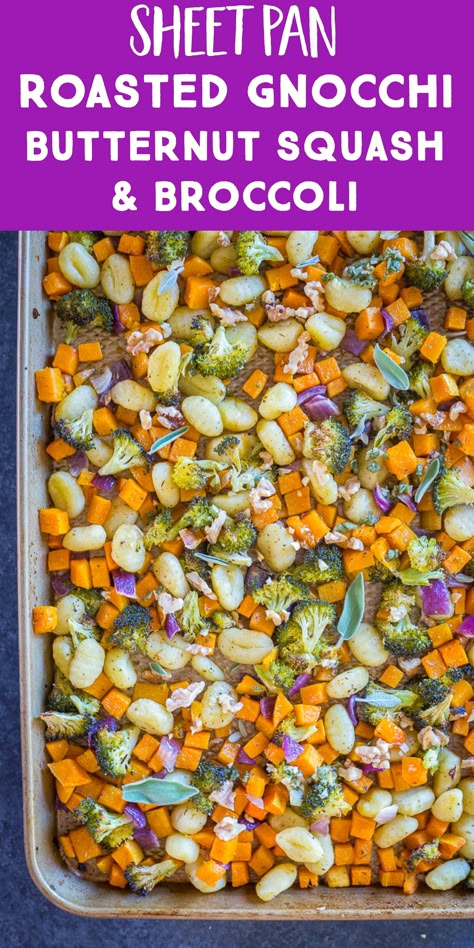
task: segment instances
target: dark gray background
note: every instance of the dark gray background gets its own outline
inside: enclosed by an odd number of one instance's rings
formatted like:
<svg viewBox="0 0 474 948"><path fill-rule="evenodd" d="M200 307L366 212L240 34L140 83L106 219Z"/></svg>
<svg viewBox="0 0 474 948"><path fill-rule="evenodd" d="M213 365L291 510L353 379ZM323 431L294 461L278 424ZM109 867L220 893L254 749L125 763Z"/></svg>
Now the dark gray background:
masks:
<svg viewBox="0 0 474 948"><path fill-rule="evenodd" d="M466 948L474 944L471 921L372 922L366 923L340 922L291 923L215 922L88 920L69 915L49 904L31 882L24 862L21 817L21 766L18 709L18 678L16 636L15 455L15 406L17 233L0 231L0 275L2 320L0 350L0 423L3 458L0 468L0 556L3 573L1 588L3 622L0 634L0 673L3 680L0 692L0 712L2 719L0 782L0 833L2 856L0 864L0 948L85 948L140 945L140 947L170 945L174 948L214 948L238 941L239 948L249 948L258 942L259 948L274 948L291 940L291 948L302 948L315 941L319 948L330 948L344 944L353 948L365 948L372 942L381 948L425 946L432 948Z"/></svg>

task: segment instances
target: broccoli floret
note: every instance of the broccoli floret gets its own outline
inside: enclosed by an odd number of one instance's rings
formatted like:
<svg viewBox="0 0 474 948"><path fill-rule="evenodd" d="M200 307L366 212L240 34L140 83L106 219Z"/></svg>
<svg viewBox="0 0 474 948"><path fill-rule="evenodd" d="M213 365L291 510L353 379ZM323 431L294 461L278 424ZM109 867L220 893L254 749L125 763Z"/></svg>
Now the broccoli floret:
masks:
<svg viewBox="0 0 474 948"><path fill-rule="evenodd" d="M445 681L444 676L439 679L422 678L419 681L411 682L410 686L419 696L425 708L433 706L443 701L449 693L450 684Z"/></svg>
<svg viewBox="0 0 474 948"><path fill-rule="evenodd" d="M385 647L393 654L399 657L412 658L423 654L432 648L431 641L426 631L414 625L409 614L415 603L415 594L400 583L394 582L385 587L382 593L380 608L376 618L376 626L382 635Z"/></svg>
<svg viewBox="0 0 474 948"><path fill-rule="evenodd" d="M76 242L80 243L91 253L93 249L93 245L103 238L103 234L101 231L68 231L69 241L72 242Z"/></svg>
<svg viewBox="0 0 474 948"><path fill-rule="evenodd" d="M145 549L149 552L154 546L159 546L168 539L169 533L172 523L172 517L171 512L168 508L164 508L156 515L150 525L146 530L144 534L144 541Z"/></svg>
<svg viewBox="0 0 474 948"><path fill-rule="evenodd" d="M66 343L71 343L82 328L95 326L111 332L113 325L113 312L110 302L104 298L96 296L90 289L78 289L67 293L58 300L55 307L56 314L60 321L66 325Z"/></svg>
<svg viewBox="0 0 474 948"><path fill-rule="evenodd" d="M374 682L369 682L363 697L356 696L357 704L362 705L361 709L364 719L374 727L384 718L396 719L400 713L409 714L421 705L420 697L412 690L394 689L387 689Z"/></svg>
<svg viewBox="0 0 474 948"><path fill-rule="evenodd" d="M296 717L294 712L290 712L281 722L271 739L280 747L284 736L288 736L293 740L299 742L305 741L314 734L317 728L314 724L299 727L296 723Z"/></svg>
<svg viewBox="0 0 474 948"><path fill-rule="evenodd" d="M451 468L450 470L442 472L435 482L432 489L432 493L434 505L436 512L441 515L449 508L461 504L474 504L474 488L469 486L466 482L462 480L457 469Z"/></svg>
<svg viewBox="0 0 474 948"><path fill-rule="evenodd" d="M146 896L153 891L156 885L168 877L174 874L181 864L173 859L166 859L161 862L150 865L138 865L134 863L130 863L125 870L124 874L130 888L135 894L142 896Z"/></svg>
<svg viewBox="0 0 474 948"><path fill-rule="evenodd" d="M144 450L128 429L122 428L113 431L113 454L109 461L98 471L101 476L108 475L114 475L134 466L143 466L146 462L146 456Z"/></svg>
<svg viewBox="0 0 474 948"><path fill-rule="evenodd" d="M242 368L247 360L248 352L247 346L240 342L230 343L226 335L225 328L221 325L216 331L212 340L196 347L193 356L193 363L197 371L204 376L210 376L225 379L235 376Z"/></svg>
<svg viewBox="0 0 474 948"><path fill-rule="evenodd" d="M360 423L384 415L389 411L388 407L381 402L373 399L361 391L353 389L344 402L344 413L351 427L357 427Z"/></svg>
<svg viewBox="0 0 474 948"><path fill-rule="evenodd" d="M88 831L96 843L108 849L114 849L133 836L135 825L131 819L125 814L112 813L89 796L83 800L73 811L73 815L81 824L86 825Z"/></svg>
<svg viewBox="0 0 474 948"><path fill-rule="evenodd" d="M67 740L84 736L87 732L92 721L91 716L87 714L71 713L55 711L48 711L40 714L39 716L46 726L46 738L49 740L68 739Z"/></svg>
<svg viewBox="0 0 474 948"><path fill-rule="evenodd" d="M425 362L418 362L411 370L409 373L409 377L410 389L416 393L419 398L430 398L431 395L430 379L435 367Z"/></svg>
<svg viewBox="0 0 474 948"><path fill-rule="evenodd" d="M231 614L222 610L218 610L212 613L212 621L214 626L220 630L227 628L232 628L235 624Z"/></svg>
<svg viewBox="0 0 474 948"><path fill-rule="evenodd" d="M342 552L340 548L335 545L320 544L306 552L303 561L290 569L291 576L305 584L316 585L342 579L344 575Z"/></svg>
<svg viewBox="0 0 474 948"><path fill-rule="evenodd" d="M387 567L381 562L376 560L373 566L369 568L368 574L368 578L371 583L383 583L385 584L393 580L393 575Z"/></svg>
<svg viewBox="0 0 474 948"><path fill-rule="evenodd" d="M470 278L465 280L462 286L462 297L464 304L470 308L474 308L474 279Z"/></svg>
<svg viewBox="0 0 474 948"><path fill-rule="evenodd" d="M304 457L317 460L327 468L331 473L336 474L343 472L349 459L351 448L350 434L347 428L339 421L333 418L329 418L317 423L310 422L305 427L302 448Z"/></svg>
<svg viewBox="0 0 474 948"><path fill-rule="evenodd" d="M186 640L192 643L196 640L197 636L208 633L209 627L203 619L200 613L199 606L199 598L197 590L192 590L184 597L184 604L180 616L180 623Z"/></svg>
<svg viewBox="0 0 474 948"><path fill-rule="evenodd" d="M117 731L111 731L104 727L97 730L94 736L94 748L99 766L103 774L112 778L125 777L133 750L138 740L140 729L136 727L130 727Z"/></svg>
<svg viewBox="0 0 474 948"><path fill-rule="evenodd" d="M226 475L226 486L229 486L235 492L252 488L258 483L262 476L262 472L261 468L255 466L252 462L252 458L241 458L239 451L240 440L234 436L226 436L219 442L215 448L216 453L220 456L227 459L228 463L226 466L230 467L230 475ZM271 480L273 476L271 472L266 471L264 475Z"/></svg>
<svg viewBox="0 0 474 948"><path fill-rule="evenodd" d="M173 525L168 534L168 540L176 539L182 529L191 529L195 531L203 530L206 526L210 526L218 514L218 509L214 506L205 498L200 497L194 499L190 504L182 516Z"/></svg>
<svg viewBox="0 0 474 948"><path fill-rule="evenodd" d="M223 765L215 764L208 760L201 760L197 768L194 772L191 783L195 787L202 793L209 794L221 788L227 781L236 779L237 773L232 769Z"/></svg>
<svg viewBox="0 0 474 948"><path fill-rule="evenodd" d="M275 661L271 662L268 669L261 665L254 666L254 670L269 692L273 693L277 693L281 691L287 691L292 688L298 673L296 668L277 658Z"/></svg>
<svg viewBox="0 0 474 948"><path fill-rule="evenodd" d="M389 585L385 587L382 593L380 605L380 610L384 612L394 608L399 609L404 608L406 613L415 606L415 596L412 590L404 588L402 584L396 581L392 581Z"/></svg>
<svg viewBox="0 0 474 948"><path fill-rule="evenodd" d="M137 649L145 653L147 640L149 634L151 630L151 622L149 610L137 603L131 603L124 608L114 621L113 631L110 637L111 641L116 645L128 651L132 651Z"/></svg>
<svg viewBox="0 0 474 948"><path fill-rule="evenodd" d="M303 584L287 574L283 574L274 578L270 578L261 586L252 590L252 595L256 603L265 607L266 611L287 619L289 615L289 610L292 605L297 602L308 597L308 590Z"/></svg>
<svg viewBox="0 0 474 948"><path fill-rule="evenodd" d="M189 490L200 490L208 487L219 490L220 486L219 472L225 469L225 465L219 462L208 460L200 460L183 456L178 458L174 465L172 473L172 478L175 484L182 489Z"/></svg>
<svg viewBox="0 0 474 948"><path fill-rule="evenodd" d="M441 564L443 553L439 545L434 538L429 538L425 536L416 537L409 541L407 551L411 567L424 572L437 569Z"/></svg>
<svg viewBox="0 0 474 948"><path fill-rule="evenodd" d="M279 764L275 765L268 763L266 765L266 770L270 777L273 783L279 783L286 787L289 792L289 801L292 806L301 806L305 784L304 778L301 772L296 766L292 766L284 761Z"/></svg>
<svg viewBox="0 0 474 948"><path fill-rule="evenodd" d="M431 863L436 861L440 857L439 844L439 838L435 838L430 841L425 843L413 850L407 859L405 864L407 869L410 871L415 872L419 869L420 863ZM424 867L422 871L425 871Z"/></svg>
<svg viewBox="0 0 474 948"><path fill-rule="evenodd" d="M450 710L452 702L452 694L447 694L442 700L430 707L418 712L415 719L415 723L418 728L422 728L427 726L436 727L442 727L446 725L449 719Z"/></svg>
<svg viewBox="0 0 474 948"><path fill-rule="evenodd" d="M158 265L170 264L177 260L183 259L189 254L190 236L190 231L148 231L146 235L146 255L149 260Z"/></svg>
<svg viewBox="0 0 474 948"><path fill-rule="evenodd" d="M214 809L215 803L208 798L204 793L200 792L192 798L192 802L193 806L208 816L210 816Z"/></svg>
<svg viewBox="0 0 474 948"><path fill-rule="evenodd" d="M396 405L387 412L384 426L377 434L374 440L374 450L380 449L388 440L406 440L410 435L413 425L413 417L409 410L400 405Z"/></svg>
<svg viewBox="0 0 474 948"><path fill-rule="evenodd" d="M444 262L440 260L435 260L430 257L435 247L435 235L434 231L424 231L424 246L422 255L414 261L406 261L404 277L407 283L420 289L426 292L431 292L439 289L446 276L446 266Z"/></svg>
<svg viewBox="0 0 474 948"><path fill-rule="evenodd" d="M339 817L351 809L344 799L342 785L338 779L336 770L333 766L323 765L317 768L315 782L305 794L300 809L301 815L306 819L312 820L321 816Z"/></svg>
<svg viewBox="0 0 474 948"><path fill-rule="evenodd" d="M195 314L191 319L190 328L187 330L186 337L183 341L188 344L194 346L211 341L214 334L214 329L212 324L208 318L201 314ZM175 332L173 337L177 340L181 337Z"/></svg>
<svg viewBox="0 0 474 948"><path fill-rule="evenodd" d="M440 764L440 756L441 746L436 747L431 747L423 753L422 758L423 767L433 776L438 771Z"/></svg>
<svg viewBox="0 0 474 948"><path fill-rule="evenodd" d="M237 522L229 518L225 522L215 545L211 546L209 552L213 555L219 556L221 554L235 554L247 551L254 543L258 532L249 519L243 518Z"/></svg>
<svg viewBox="0 0 474 948"><path fill-rule="evenodd" d="M282 657L290 662L296 660L297 663L311 664L321 660L330 645L323 634L327 627L335 623L336 615L335 605L323 601L315 600L308 600L299 603L294 607L290 619L283 625L278 627L276 636Z"/></svg>
<svg viewBox="0 0 474 948"><path fill-rule="evenodd" d="M235 246L237 257L237 264L242 274L247 275L253 275L258 274L261 263L269 261L283 261L283 258L279 250L269 245L261 232L255 231L238 231Z"/></svg>
<svg viewBox="0 0 474 948"><path fill-rule="evenodd" d="M68 679L56 667L55 674L55 678L53 687L48 697L47 708L48 711L70 712L88 715L96 715L99 713L101 706L99 701L81 690L74 690Z"/></svg>
<svg viewBox="0 0 474 948"><path fill-rule="evenodd" d="M83 412L79 418L71 421L63 419L58 420L55 427L55 432L58 438L62 439L68 444L77 449L90 450L93 446L94 442L93 425L93 410L90 409Z"/></svg>
<svg viewBox="0 0 474 948"><path fill-rule="evenodd" d="M84 603L86 611L89 616L95 616L98 610L104 601L100 589L85 589L77 587L74 587L71 591L74 596L80 599Z"/></svg>
<svg viewBox="0 0 474 948"><path fill-rule="evenodd" d="M100 638L101 634L99 627L97 626L92 618L86 615L78 619L68 619L67 623L74 647L76 649L80 642L86 639L91 638L98 640Z"/></svg>
<svg viewBox="0 0 474 948"><path fill-rule="evenodd" d="M429 330L424 327L416 318L410 317L400 326L398 342L393 336L391 341L390 348L399 356L403 359L403 368L406 370L410 368L414 357L417 354L428 334Z"/></svg>

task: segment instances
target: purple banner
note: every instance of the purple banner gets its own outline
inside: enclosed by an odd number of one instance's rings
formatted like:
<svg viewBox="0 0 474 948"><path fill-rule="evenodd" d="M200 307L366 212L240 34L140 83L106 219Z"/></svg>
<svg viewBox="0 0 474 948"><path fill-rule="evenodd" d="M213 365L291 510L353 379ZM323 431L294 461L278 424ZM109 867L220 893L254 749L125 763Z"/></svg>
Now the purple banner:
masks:
<svg viewBox="0 0 474 948"><path fill-rule="evenodd" d="M251 227L282 228L391 227L466 228L472 225L474 210L472 179L473 114L470 66L474 17L469 0L437 7L425 0L401 0L395 5L366 0L290 4L287 0L219 5L210 1L139 3L129 0L82 0L74 9L57 0L42 4L27 0L4 6L2 62L3 191L0 214L1 229L105 228L109 229L194 228Z"/></svg>

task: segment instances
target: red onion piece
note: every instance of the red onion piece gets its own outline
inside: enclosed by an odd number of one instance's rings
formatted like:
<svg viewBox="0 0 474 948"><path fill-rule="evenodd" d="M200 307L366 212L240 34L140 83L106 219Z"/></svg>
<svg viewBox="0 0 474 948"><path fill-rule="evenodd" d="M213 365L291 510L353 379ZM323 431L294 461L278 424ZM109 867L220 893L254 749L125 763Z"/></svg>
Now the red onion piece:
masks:
<svg viewBox="0 0 474 948"><path fill-rule="evenodd" d="M417 513L417 508L416 504L412 498L406 493L402 493L398 498L399 501L405 505L409 509L413 512Z"/></svg>
<svg viewBox="0 0 474 948"><path fill-rule="evenodd" d="M430 322L429 317L427 311L423 308L419 308L411 310L410 317L415 319L426 329L430 330Z"/></svg>
<svg viewBox="0 0 474 948"><path fill-rule="evenodd" d="M134 574L126 572L122 570L116 570L112 572L115 591L120 595L130 598L135 598L136 594L136 579Z"/></svg>
<svg viewBox="0 0 474 948"><path fill-rule="evenodd" d="M118 723L116 719L110 716L106 716L98 720L93 721L88 731L88 743L89 747L94 747L95 736L98 730L105 729L112 731L116 731L118 728Z"/></svg>
<svg viewBox="0 0 474 948"><path fill-rule="evenodd" d="M230 277L234 277L242 275L241 274L240 268L232 266L234 267L229 267L229 271L228 272Z"/></svg>
<svg viewBox="0 0 474 948"><path fill-rule="evenodd" d="M297 398L297 403L302 406L310 399L315 395L320 396L325 396L327 392L326 385L314 385L298 393Z"/></svg>
<svg viewBox="0 0 474 948"><path fill-rule="evenodd" d="M164 624L166 633L168 639L172 639L180 630L180 627L173 613L170 613L166 615Z"/></svg>
<svg viewBox="0 0 474 948"><path fill-rule="evenodd" d="M261 825L262 821L258 820L251 820L240 816L238 822L248 830L251 831L257 828Z"/></svg>
<svg viewBox="0 0 474 948"><path fill-rule="evenodd" d="M368 773L372 773L383 772L384 768L380 767L375 767L371 764L365 764L362 768L363 773L368 774Z"/></svg>
<svg viewBox="0 0 474 948"><path fill-rule="evenodd" d="M160 742L159 751L160 759L166 771L170 773L174 770L177 758L181 749L180 743L174 739L163 736Z"/></svg>
<svg viewBox="0 0 474 948"><path fill-rule="evenodd" d="M329 817L324 816L310 825L311 831L316 832L324 836L328 835L330 826L330 822Z"/></svg>
<svg viewBox="0 0 474 948"><path fill-rule="evenodd" d="M74 454L68 458L67 463L70 472L75 478L84 470L88 468L88 461L87 456L82 449L78 449Z"/></svg>
<svg viewBox="0 0 474 948"><path fill-rule="evenodd" d="M422 607L424 615L428 617L434 617L438 616L443 617L451 615L452 606L448 588L442 579L433 579L428 586L421 586ZM458 633L460 627L457 628Z"/></svg>
<svg viewBox="0 0 474 948"><path fill-rule="evenodd" d="M68 571L54 572L51 577L51 585L55 599L61 598L69 593L73 589L73 585L70 579L70 575Z"/></svg>
<svg viewBox="0 0 474 948"><path fill-rule="evenodd" d="M383 335L391 331L394 327L394 322L392 318L388 312L383 307L380 311L384 322L385 328Z"/></svg>
<svg viewBox="0 0 474 948"><path fill-rule="evenodd" d="M474 637L474 615L468 615L463 621L456 629L456 633L468 637Z"/></svg>
<svg viewBox="0 0 474 948"><path fill-rule="evenodd" d="M304 409L312 421L323 421L329 418L340 415L340 411L337 405L332 400L325 396L314 395L304 403Z"/></svg>
<svg viewBox="0 0 474 948"><path fill-rule="evenodd" d="M312 678L311 674L307 673L303 673L298 675L292 687L288 691L288 697L294 697L298 693L301 688L306 686L311 682Z"/></svg>
<svg viewBox="0 0 474 948"><path fill-rule="evenodd" d="M260 699L260 711L263 717L267 720L272 720L276 697L272 696L265 696Z"/></svg>
<svg viewBox="0 0 474 948"><path fill-rule="evenodd" d="M437 411L448 411L454 404L460 400L459 397L453 397L442 402L437 405Z"/></svg>
<svg viewBox="0 0 474 948"><path fill-rule="evenodd" d="M347 708L350 719L353 725L356 726L359 722L356 713L356 694L350 696Z"/></svg>
<svg viewBox="0 0 474 948"><path fill-rule="evenodd" d="M237 756L237 762L243 764L249 765L253 765L256 763L255 759L250 758L241 747Z"/></svg>
<svg viewBox="0 0 474 948"><path fill-rule="evenodd" d="M112 475L105 475L96 474L92 480L92 484L100 490L105 493L109 493L116 487L117 479Z"/></svg>
<svg viewBox="0 0 474 948"><path fill-rule="evenodd" d="M303 750L300 744L288 735L284 735L282 739L282 749L287 763L291 763L299 758Z"/></svg>
<svg viewBox="0 0 474 948"><path fill-rule="evenodd" d="M122 333L126 331L126 327L122 322L120 318L119 308L118 305L113 305L113 332L117 335Z"/></svg>
<svg viewBox="0 0 474 948"><path fill-rule="evenodd" d="M340 345L342 349L356 356L361 354L361 352L365 349L367 344L365 340L360 340L353 329L347 329L343 339L342 340Z"/></svg>
<svg viewBox="0 0 474 948"><path fill-rule="evenodd" d="M111 373L111 378L108 389L99 396L99 404L102 405L106 404L106 399L111 388L120 381L122 381L133 378L130 366L126 359L120 359L109 364L109 368Z"/></svg>
<svg viewBox="0 0 474 948"><path fill-rule="evenodd" d="M105 392L109 391L112 380L112 373L108 365L106 365L99 371L93 374L89 379L90 383L93 387L99 396Z"/></svg>
<svg viewBox="0 0 474 948"><path fill-rule="evenodd" d="M137 828L134 832L134 838L144 851L158 849L159 847L159 842L156 835L147 824L144 828Z"/></svg>
<svg viewBox="0 0 474 948"><path fill-rule="evenodd" d="M263 799L261 796L260 798L246 792L246 796L250 803L254 806L258 808L263 809L264 807L263 803Z"/></svg>
<svg viewBox="0 0 474 948"><path fill-rule="evenodd" d="M147 824L146 816L139 808L136 804L132 803L128 803L124 808L124 813L134 822L135 826L141 829L145 828Z"/></svg>
<svg viewBox="0 0 474 948"><path fill-rule="evenodd" d="M393 505L393 501L389 499L388 492L381 487L377 484L373 491L373 498L375 502L381 511L386 514L390 511Z"/></svg>

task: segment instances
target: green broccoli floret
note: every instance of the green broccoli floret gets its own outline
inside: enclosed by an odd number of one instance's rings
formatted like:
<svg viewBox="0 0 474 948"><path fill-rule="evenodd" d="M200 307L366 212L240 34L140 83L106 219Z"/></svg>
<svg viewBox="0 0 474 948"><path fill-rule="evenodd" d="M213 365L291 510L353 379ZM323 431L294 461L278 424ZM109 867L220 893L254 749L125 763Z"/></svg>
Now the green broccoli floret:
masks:
<svg viewBox="0 0 474 948"><path fill-rule="evenodd" d="M150 551L154 546L159 546L168 539L169 534L172 524L172 517L171 512L168 508L164 508L155 516L149 527L145 530L144 537L145 550Z"/></svg>
<svg viewBox="0 0 474 948"><path fill-rule="evenodd" d="M146 255L149 260L157 265L170 264L177 260L183 259L189 254L190 238L190 231L148 231L146 235Z"/></svg>
<svg viewBox="0 0 474 948"><path fill-rule="evenodd" d="M386 441L393 440L406 440L410 435L413 425L413 417L409 410L400 405L396 405L387 412L384 426L377 434L374 440L374 448L376 451L382 447Z"/></svg>
<svg viewBox="0 0 474 948"><path fill-rule="evenodd" d="M94 736L94 748L99 766L103 774L112 778L125 777L133 750L138 740L140 729L136 727L130 727L117 731L111 731L104 727L97 730Z"/></svg>
<svg viewBox="0 0 474 948"><path fill-rule="evenodd" d="M254 670L269 692L274 693L281 691L287 691L292 688L298 673L296 668L279 659L275 659L270 665L268 669L261 665L254 666Z"/></svg>
<svg viewBox="0 0 474 948"><path fill-rule="evenodd" d="M54 685L48 697L47 706L48 711L70 712L88 715L97 715L101 708L100 702L95 698L80 690L75 690L72 686L67 678L56 667L55 674Z"/></svg>
<svg viewBox="0 0 474 948"><path fill-rule="evenodd" d="M219 472L225 469L225 464L210 460L200 460L183 456L177 459L174 465L172 473L172 478L174 482L179 488L187 490L200 490L208 487L219 490L220 486Z"/></svg>
<svg viewBox="0 0 474 948"><path fill-rule="evenodd" d="M192 590L184 597L184 604L180 614L180 625L183 631L185 639L190 642L194 642L199 635L209 632L209 627L203 619L199 609L199 598L197 590Z"/></svg>
<svg viewBox="0 0 474 948"><path fill-rule="evenodd" d="M305 794L300 809L300 813L305 819L312 820L321 816L337 817L342 816L351 808L344 799L342 785L338 779L336 769L327 765L321 765L317 769L315 782Z"/></svg>
<svg viewBox="0 0 474 948"><path fill-rule="evenodd" d="M132 837L135 825L131 819L125 814L112 813L89 796L83 800L73 811L73 815L81 824L86 825L88 831L96 843L108 849L115 849L128 839Z"/></svg>
<svg viewBox="0 0 474 948"><path fill-rule="evenodd" d="M344 403L344 413L350 425L355 428L361 423L383 415L387 413L389 408L381 402L373 399L361 391L355 389L350 392Z"/></svg>
<svg viewBox="0 0 474 948"><path fill-rule="evenodd" d="M95 616L98 610L104 601L101 591L98 589L85 589L77 587L74 587L71 591L74 596L80 599L84 604L86 611L89 616Z"/></svg>
<svg viewBox="0 0 474 948"><path fill-rule="evenodd" d="M252 457L248 458L241 458L239 451L240 442L238 438L234 436L225 436L217 445L214 449L218 455L227 460L226 467L230 467L230 475L226 475L226 486L229 486L235 492L252 488L258 483L262 476L262 472L261 468L255 466L252 462ZM265 476L271 480L273 477L272 472L266 471Z"/></svg>
<svg viewBox="0 0 474 948"><path fill-rule="evenodd" d="M187 330L186 335L183 341L188 344L195 346L211 341L214 334L214 327L208 318L202 314L198 313L191 317L190 326ZM178 331L173 333L173 338L177 340L181 338Z"/></svg>
<svg viewBox="0 0 474 948"><path fill-rule="evenodd" d="M336 610L333 604L317 600L307 600L297 604L292 611L291 617L285 624L278 627L276 636L282 658L299 663L310 664L321 660L330 646L326 638L323 634L328 626L333 625L336 619Z"/></svg>
<svg viewBox="0 0 474 948"><path fill-rule="evenodd" d="M81 329L94 326L111 332L113 326L113 312L110 302L104 298L96 296L91 289L78 289L67 293L58 300L55 307L55 312L60 321L66 325L66 335L65 340L68 345L73 341Z"/></svg>
<svg viewBox="0 0 474 948"><path fill-rule="evenodd" d="M469 486L466 482L462 480L456 468L451 468L450 470L442 472L435 482L432 489L432 493L434 505L436 512L441 515L449 508L461 504L474 504L474 488Z"/></svg>
<svg viewBox="0 0 474 948"><path fill-rule="evenodd" d="M74 647L76 649L80 642L86 639L92 638L97 640L101 637L101 632L99 628L91 617L85 615L78 619L68 619L67 623Z"/></svg>
<svg viewBox="0 0 474 948"><path fill-rule="evenodd" d="M201 793L209 794L221 788L227 781L236 779L237 773L234 769L223 765L215 764L208 760L201 760L193 774L191 782L192 786L196 787Z"/></svg>
<svg viewBox="0 0 474 948"><path fill-rule="evenodd" d="M462 299L465 305L470 308L474 308L474 279L470 278L465 280L462 286Z"/></svg>
<svg viewBox="0 0 474 948"><path fill-rule="evenodd" d="M273 613L279 616L288 617L290 608L295 603L307 598L308 596L308 590L303 584L287 574L283 574L269 579L261 586L252 590L252 595L256 603L265 607L266 611Z"/></svg>
<svg viewBox="0 0 474 948"><path fill-rule="evenodd" d="M130 888L135 894L142 896L146 896L153 891L156 885L168 877L174 874L181 864L173 859L166 859L161 862L150 865L138 865L134 863L130 863L125 870L124 874Z"/></svg>
<svg viewBox="0 0 474 948"><path fill-rule="evenodd" d="M124 608L114 621L113 631L110 637L111 641L116 645L128 651L132 651L137 649L145 653L147 640L149 634L151 630L151 622L149 610L137 603L131 603Z"/></svg>
<svg viewBox="0 0 474 948"><path fill-rule="evenodd" d="M272 739L279 747L285 735L298 742L306 741L316 732L317 728L315 724L303 726L298 726L296 722L295 712L291 712L281 721L273 735Z"/></svg>
<svg viewBox="0 0 474 948"><path fill-rule="evenodd" d="M440 756L441 746L436 747L431 747L423 753L421 758L423 766L432 776L439 770L440 762Z"/></svg>
<svg viewBox="0 0 474 948"><path fill-rule="evenodd" d="M418 847L412 851L406 860L405 864L407 869L412 872L418 870L421 863L432 863L439 859L440 855L438 838L434 838ZM425 871L424 867L422 871Z"/></svg>
<svg viewBox="0 0 474 948"><path fill-rule="evenodd" d="M87 733L92 721L91 716L87 714L71 713L55 711L48 711L40 714L39 716L46 726L46 738L49 740L67 739L68 740L84 736Z"/></svg>
<svg viewBox="0 0 474 948"><path fill-rule="evenodd" d="M410 617L410 611L415 604L415 595L413 591L397 582L393 582L383 589L379 612L376 618L376 627L382 633L384 646L393 654L399 657L412 658L423 654L432 648L431 640L425 630L414 625ZM394 618L390 610L397 610L399 616Z"/></svg>
<svg viewBox="0 0 474 948"><path fill-rule="evenodd" d="M277 765L266 763L265 768L273 783L281 784L286 787L289 792L289 801L292 806L300 806L302 802L305 783L302 773L298 768L283 761Z"/></svg>
<svg viewBox="0 0 474 948"><path fill-rule="evenodd" d="M254 543L257 535L257 531L251 521L245 518L235 521L229 517L225 522L223 527L219 535L217 543L211 546L209 552L213 555L229 554L229 555L241 553L247 551Z"/></svg>
<svg viewBox="0 0 474 948"><path fill-rule="evenodd" d="M399 327L399 337L398 341L392 336L390 347L395 353L403 359L403 367L405 371L411 367L414 357L419 351L429 332L417 319L410 317Z"/></svg>
<svg viewBox="0 0 474 948"><path fill-rule="evenodd" d="M395 689L387 689L374 682L369 683L363 696L356 696L357 704L362 705L361 709L364 719L374 727L384 718L396 719L400 713L409 714L421 705L420 697L411 690Z"/></svg>
<svg viewBox="0 0 474 948"><path fill-rule="evenodd" d="M146 462L146 456L144 450L127 428L116 429L113 433L113 454L109 461L99 469L100 476L109 475L114 475L134 466L143 466Z"/></svg>
<svg viewBox="0 0 474 948"><path fill-rule="evenodd" d="M404 278L408 284L416 287L426 292L431 292L439 289L446 276L446 266L444 262L440 260L435 260L431 258L431 254L435 248L435 231L424 231L424 246L422 255L414 261L407 261L405 267Z"/></svg>
<svg viewBox="0 0 474 948"><path fill-rule="evenodd" d="M72 420L61 419L56 422L55 431L57 437L62 439L68 444L77 449L90 450L93 446L94 442L93 425L93 410L89 409L84 411L78 419Z"/></svg>
<svg viewBox="0 0 474 948"><path fill-rule="evenodd" d="M445 676L439 679L424 678L410 683L410 687L418 694L425 709L440 703L449 695L450 685L447 681L443 680Z"/></svg>
<svg viewBox="0 0 474 948"><path fill-rule="evenodd" d="M204 793L200 792L192 798L192 802L193 806L208 816L210 816L214 809L215 803L208 798Z"/></svg>
<svg viewBox="0 0 474 948"><path fill-rule="evenodd" d="M415 723L418 728L422 728L427 726L436 727L443 727L448 723L452 701L452 694L447 694L442 700L432 706L417 712L415 719Z"/></svg>
<svg viewBox="0 0 474 948"><path fill-rule="evenodd" d="M258 274L260 266L263 262L272 261L276 262L283 261L282 255L278 249L269 245L261 232L255 231L238 231L235 246L237 257L237 265L243 275L253 275Z"/></svg>
<svg viewBox="0 0 474 948"><path fill-rule="evenodd" d="M225 379L235 376L242 368L246 362L248 355L248 347L242 342L236 342L230 343L226 335L225 328L221 326L216 330L212 341L195 347L193 357L193 364L196 370L203 376L210 376Z"/></svg>
<svg viewBox="0 0 474 948"><path fill-rule="evenodd" d="M368 569L368 578L371 583L383 583L385 584L393 580L393 575L387 567L381 562L376 560L373 566Z"/></svg>
<svg viewBox="0 0 474 948"><path fill-rule="evenodd" d="M430 398L431 396L430 378L434 370L434 366L426 362L421 362L416 363L409 373L409 377L410 389L416 393L419 398Z"/></svg>
<svg viewBox="0 0 474 948"><path fill-rule="evenodd" d="M234 620L231 614L223 610L218 610L212 613L212 622L215 627L220 630L227 628L232 628L235 624Z"/></svg>
<svg viewBox="0 0 474 948"><path fill-rule="evenodd" d="M182 516L173 525L168 534L168 540L176 539L182 529L191 529L195 531L202 530L213 522L219 512L217 508L210 503L206 498L199 497L194 499L190 504Z"/></svg>
<svg viewBox="0 0 474 948"><path fill-rule="evenodd" d="M93 245L103 238L103 232L99 231L68 231L69 241L81 243L88 251L90 253L92 253Z"/></svg>
<svg viewBox="0 0 474 948"><path fill-rule="evenodd" d="M302 449L304 457L317 460L327 468L331 473L336 474L343 472L349 459L351 448L350 434L347 428L339 421L333 418L329 418L317 423L310 422L305 426Z"/></svg>
<svg viewBox="0 0 474 948"><path fill-rule="evenodd" d="M290 568L290 575L305 584L312 585L317 585L342 579L344 575L342 552L340 548L335 545L318 544L316 547L306 552L302 562Z"/></svg>
<svg viewBox="0 0 474 948"><path fill-rule="evenodd" d="M425 536L416 537L409 541L407 551L411 567L424 572L435 570L440 566L443 556L443 552L434 538L429 538Z"/></svg>

